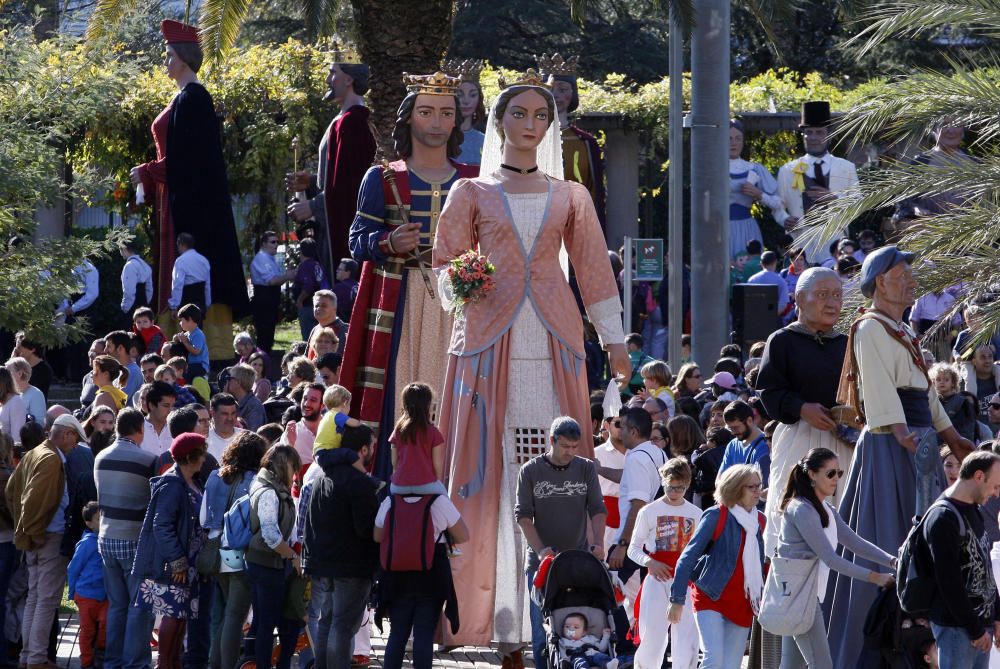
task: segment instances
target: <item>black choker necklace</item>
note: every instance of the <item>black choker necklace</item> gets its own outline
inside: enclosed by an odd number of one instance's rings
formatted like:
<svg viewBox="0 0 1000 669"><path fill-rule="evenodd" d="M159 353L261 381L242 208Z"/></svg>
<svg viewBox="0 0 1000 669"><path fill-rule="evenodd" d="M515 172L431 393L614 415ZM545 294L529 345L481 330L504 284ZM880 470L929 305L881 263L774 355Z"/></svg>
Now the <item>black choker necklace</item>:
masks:
<svg viewBox="0 0 1000 669"><path fill-rule="evenodd" d="M501 163L500 166L503 169L518 173L522 175L527 175L537 171L538 169L537 165L533 167L528 169L524 169Z"/></svg>

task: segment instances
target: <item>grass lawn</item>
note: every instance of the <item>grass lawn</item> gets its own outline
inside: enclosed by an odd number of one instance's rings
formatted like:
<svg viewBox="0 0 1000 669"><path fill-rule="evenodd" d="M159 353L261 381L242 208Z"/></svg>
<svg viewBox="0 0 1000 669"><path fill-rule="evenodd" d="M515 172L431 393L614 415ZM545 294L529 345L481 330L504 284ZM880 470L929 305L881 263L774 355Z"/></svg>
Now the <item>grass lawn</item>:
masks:
<svg viewBox="0 0 1000 669"><path fill-rule="evenodd" d="M301 334L298 319L295 320L278 323L275 333L274 349L287 351L293 342L301 341Z"/></svg>

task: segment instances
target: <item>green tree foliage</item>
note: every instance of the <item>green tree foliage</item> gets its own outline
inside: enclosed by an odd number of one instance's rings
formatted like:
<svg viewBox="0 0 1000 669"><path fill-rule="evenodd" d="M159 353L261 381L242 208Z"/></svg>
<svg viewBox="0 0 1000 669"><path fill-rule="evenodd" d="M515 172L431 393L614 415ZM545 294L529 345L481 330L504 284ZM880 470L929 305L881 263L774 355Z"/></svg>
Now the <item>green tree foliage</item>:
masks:
<svg viewBox="0 0 1000 669"><path fill-rule="evenodd" d="M63 298L77 291L78 283L72 271L82 258L108 256L125 234L116 232L104 240L47 238L31 243L36 226L34 215L38 207L51 207L68 198L83 198L109 183L98 172L82 165L69 186L63 180L69 148L79 141L107 109L107 102L127 94L130 77L136 73L123 52L111 50L100 56L86 54L77 42L59 39L36 42L31 26L15 27L0 26L0 241L3 245L3 261L0 265L0 328L28 330L35 339L51 344L80 336L80 327L59 327L53 320L54 311Z"/></svg>

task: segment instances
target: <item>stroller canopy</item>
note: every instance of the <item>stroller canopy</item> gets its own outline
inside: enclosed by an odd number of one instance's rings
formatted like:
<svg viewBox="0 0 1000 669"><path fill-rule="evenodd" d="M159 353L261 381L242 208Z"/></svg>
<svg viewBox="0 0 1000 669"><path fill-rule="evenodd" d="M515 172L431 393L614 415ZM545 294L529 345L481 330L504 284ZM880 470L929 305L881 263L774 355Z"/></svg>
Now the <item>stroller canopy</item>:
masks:
<svg viewBox="0 0 1000 669"><path fill-rule="evenodd" d="M550 612L558 608L580 606L594 607L606 611L614 610L617 605L611 580L605 565L591 553L583 550L570 550L558 554L553 560L546 577L541 605L543 612Z"/></svg>

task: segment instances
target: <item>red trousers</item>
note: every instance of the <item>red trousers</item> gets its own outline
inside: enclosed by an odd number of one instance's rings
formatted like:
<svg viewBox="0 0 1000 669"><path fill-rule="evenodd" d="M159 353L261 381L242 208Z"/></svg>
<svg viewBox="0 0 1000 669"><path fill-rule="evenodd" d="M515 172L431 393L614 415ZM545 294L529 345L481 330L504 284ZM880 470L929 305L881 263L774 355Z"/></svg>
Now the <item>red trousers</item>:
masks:
<svg viewBox="0 0 1000 669"><path fill-rule="evenodd" d="M74 598L79 612L80 625L79 632L80 662L83 668L94 666L94 656L95 648L103 649L105 645L108 607L108 600L100 601L76 595Z"/></svg>

